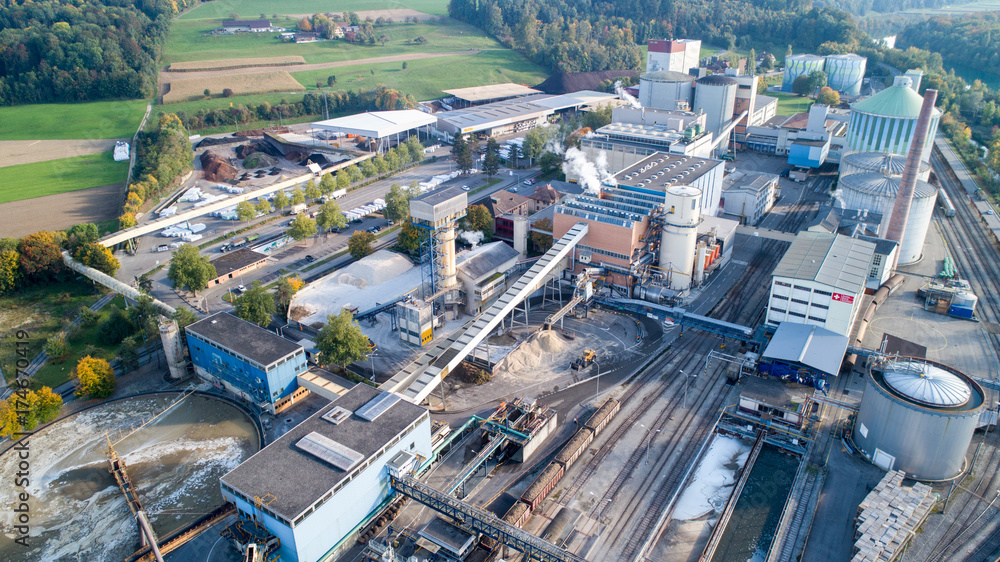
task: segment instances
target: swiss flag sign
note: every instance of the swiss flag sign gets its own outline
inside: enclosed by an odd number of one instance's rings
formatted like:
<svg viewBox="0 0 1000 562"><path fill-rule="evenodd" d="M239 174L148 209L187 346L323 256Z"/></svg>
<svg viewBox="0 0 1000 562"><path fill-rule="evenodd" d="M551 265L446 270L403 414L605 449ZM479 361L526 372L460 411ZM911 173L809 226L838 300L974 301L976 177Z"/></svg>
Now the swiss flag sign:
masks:
<svg viewBox="0 0 1000 562"><path fill-rule="evenodd" d="M833 293L831 300L846 303L853 303L854 297L850 295L845 295L837 293Z"/></svg>

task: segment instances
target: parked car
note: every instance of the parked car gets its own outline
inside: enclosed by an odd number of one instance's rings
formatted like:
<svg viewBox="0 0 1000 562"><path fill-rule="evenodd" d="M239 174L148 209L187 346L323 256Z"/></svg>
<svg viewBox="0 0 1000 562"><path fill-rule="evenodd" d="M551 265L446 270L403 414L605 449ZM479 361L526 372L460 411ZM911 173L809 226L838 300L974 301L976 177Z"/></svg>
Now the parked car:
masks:
<svg viewBox="0 0 1000 562"><path fill-rule="evenodd" d="M523 185L529 186L533 185L537 182L535 178L529 178L523 181Z"/></svg>
<svg viewBox="0 0 1000 562"><path fill-rule="evenodd" d="M462 190L467 191L471 190L469 189L471 188L467 185L463 185L462 188Z"/></svg>
<svg viewBox="0 0 1000 562"><path fill-rule="evenodd" d="M246 289L244 285L240 284L234 291L232 291L238 295L243 293Z"/></svg>
<svg viewBox="0 0 1000 562"><path fill-rule="evenodd" d="M306 261L311 263L311 262L315 261L316 258L314 256L310 255L306 255L305 258Z"/></svg>

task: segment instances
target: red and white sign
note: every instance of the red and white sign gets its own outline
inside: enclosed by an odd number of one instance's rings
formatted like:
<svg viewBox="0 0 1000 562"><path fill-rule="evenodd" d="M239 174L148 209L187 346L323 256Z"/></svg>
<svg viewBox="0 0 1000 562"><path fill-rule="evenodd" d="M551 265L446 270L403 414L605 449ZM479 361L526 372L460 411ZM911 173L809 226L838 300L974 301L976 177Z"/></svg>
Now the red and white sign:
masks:
<svg viewBox="0 0 1000 562"><path fill-rule="evenodd" d="M854 302L854 296L841 294L837 293L833 293L832 298L833 301L841 302L850 304Z"/></svg>

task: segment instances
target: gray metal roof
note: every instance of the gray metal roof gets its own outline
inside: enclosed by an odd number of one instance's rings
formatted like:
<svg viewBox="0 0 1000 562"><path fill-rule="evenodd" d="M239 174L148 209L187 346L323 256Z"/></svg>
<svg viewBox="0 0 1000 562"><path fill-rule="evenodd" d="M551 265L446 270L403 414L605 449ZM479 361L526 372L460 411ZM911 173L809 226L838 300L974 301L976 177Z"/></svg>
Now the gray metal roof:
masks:
<svg viewBox="0 0 1000 562"><path fill-rule="evenodd" d="M841 165L846 164L875 172L881 172L887 175L902 175L906 160L906 156L895 154L876 152L853 152L842 157ZM920 171L924 172L930 169L929 163L921 161L920 166Z"/></svg>
<svg viewBox="0 0 1000 562"><path fill-rule="evenodd" d="M187 326L185 330L265 366L303 349L301 345L290 341L254 324L225 312L220 312Z"/></svg>
<svg viewBox="0 0 1000 562"><path fill-rule="evenodd" d="M937 366L919 361L907 360L890 360L884 364L884 380L893 390L914 401L923 405L943 407L955 407L965 405L972 396L971 388L962 378Z"/></svg>
<svg viewBox="0 0 1000 562"><path fill-rule="evenodd" d="M519 252L501 240L484 245L458 257L457 269L474 280L478 280L483 277L490 274L496 269L503 266L507 262L519 256Z"/></svg>
<svg viewBox="0 0 1000 562"><path fill-rule="evenodd" d="M813 232L800 232L772 273L772 276L814 281L840 290L855 296L864 289L867 278L867 270L875 250L873 243L837 234Z"/></svg>
<svg viewBox="0 0 1000 562"><path fill-rule="evenodd" d="M839 188L852 190L869 195L895 198L900 186L901 176L888 176L878 172L863 172L841 176L839 180ZM914 192L914 198L936 197L937 189L927 182L918 180Z"/></svg>
<svg viewBox="0 0 1000 562"><path fill-rule="evenodd" d="M781 323L762 354L763 358L799 363L832 376L837 376L848 345L848 337L817 326L786 321Z"/></svg>
<svg viewBox="0 0 1000 562"><path fill-rule="evenodd" d="M364 421L356 412L337 425L322 418L324 414L338 406L354 413L384 392L360 383L340 397L311 416L221 478L222 483L249 498L275 498L267 504L267 508L288 520L292 520L333 489L348 473L295 446L305 437L315 433L361 455L362 459L370 458L410 425L426 413L425 409L402 399L393 404L373 422Z"/></svg>

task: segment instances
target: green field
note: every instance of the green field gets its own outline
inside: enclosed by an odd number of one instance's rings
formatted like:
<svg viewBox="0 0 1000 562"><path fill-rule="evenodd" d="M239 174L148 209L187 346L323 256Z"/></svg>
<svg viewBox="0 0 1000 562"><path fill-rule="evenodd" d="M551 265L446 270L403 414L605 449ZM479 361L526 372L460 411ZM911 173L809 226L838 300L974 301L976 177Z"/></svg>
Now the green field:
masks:
<svg viewBox="0 0 1000 562"><path fill-rule="evenodd" d="M408 61L406 70L402 70L402 63L397 62L360 65L291 73L293 77L310 90L316 90L316 81L324 83L329 75L337 75L336 89L355 90L371 89L378 83L414 96L419 100L435 99L442 96L441 90L463 87L509 82L533 85L540 83L547 77L544 70L530 62L514 51L506 50L491 50L472 55L464 55Z"/></svg>
<svg viewBox="0 0 1000 562"><path fill-rule="evenodd" d="M125 100L74 104L35 104L0 108L0 140L71 139L131 138L142 119L147 102L143 100Z"/></svg>
<svg viewBox="0 0 1000 562"><path fill-rule="evenodd" d="M111 152L102 153L0 168L0 203L4 203L125 182L129 161L114 162Z"/></svg>
<svg viewBox="0 0 1000 562"><path fill-rule="evenodd" d="M447 15L447 0L405 0L401 1L385 0L356 0L349 2L322 0L284 0L280 3L269 0L216 0L211 2L204 3L180 16L180 19L228 19L231 13L237 13L244 19L256 19L263 13L268 18L275 14L335 13L339 12L407 8L434 15Z"/></svg>
<svg viewBox="0 0 1000 562"><path fill-rule="evenodd" d="M444 23L396 24L376 29L376 37L384 33L391 38L386 44L362 45L340 40L320 41L298 44L279 41L273 33L255 34L251 33L213 36L205 33L216 27L212 22L175 20L171 26L170 34L161 59L162 66L177 62L255 57L302 56L307 64L345 61L410 53L453 51L503 48L500 44L475 27L450 19ZM408 42L422 36L427 40L422 44ZM284 19L282 25L293 25L295 21Z"/></svg>
<svg viewBox="0 0 1000 562"><path fill-rule="evenodd" d="M790 116L795 114L807 112L812 104L814 100L808 97L803 97L793 94L774 92L769 91L764 94L778 99L778 103L777 114Z"/></svg>

